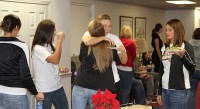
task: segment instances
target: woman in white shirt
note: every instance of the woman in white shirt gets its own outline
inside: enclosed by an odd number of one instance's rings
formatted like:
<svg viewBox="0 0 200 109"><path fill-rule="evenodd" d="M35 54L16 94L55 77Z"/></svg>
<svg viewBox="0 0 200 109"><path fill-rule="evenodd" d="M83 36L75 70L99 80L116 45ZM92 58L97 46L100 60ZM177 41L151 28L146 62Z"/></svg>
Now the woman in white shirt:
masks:
<svg viewBox="0 0 200 109"><path fill-rule="evenodd" d="M39 24L36 30L32 45L32 53L33 63L35 78L35 82L37 90L44 93L45 98L43 102L43 109L51 109L52 104L54 105L56 109L68 109L68 104L66 95L62 85L61 86L60 80L58 64L60 60L62 48L62 42L64 38L65 34L63 32L59 32L57 35L57 42L55 48L54 47L52 43L53 40L56 35L55 28L55 23L50 20L44 20L39 23Z"/></svg>

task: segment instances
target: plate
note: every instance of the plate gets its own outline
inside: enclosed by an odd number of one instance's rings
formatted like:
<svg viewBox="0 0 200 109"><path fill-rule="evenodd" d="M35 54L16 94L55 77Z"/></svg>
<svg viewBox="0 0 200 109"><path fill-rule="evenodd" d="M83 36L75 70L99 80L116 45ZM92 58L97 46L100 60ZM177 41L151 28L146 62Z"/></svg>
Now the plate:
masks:
<svg viewBox="0 0 200 109"><path fill-rule="evenodd" d="M117 47L107 47L110 49L117 49Z"/></svg>
<svg viewBox="0 0 200 109"><path fill-rule="evenodd" d="M167 52L171 52L172 53L177 52L181 52L186 50L164 50Z"/></svg>

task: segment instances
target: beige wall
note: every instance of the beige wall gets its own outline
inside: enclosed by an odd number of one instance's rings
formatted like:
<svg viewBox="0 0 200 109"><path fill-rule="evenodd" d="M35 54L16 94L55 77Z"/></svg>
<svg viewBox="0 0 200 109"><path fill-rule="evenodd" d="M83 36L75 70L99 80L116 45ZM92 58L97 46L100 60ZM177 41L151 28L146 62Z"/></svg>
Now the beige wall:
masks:
<svg viewBox="0 0 200 109"><path fill-rule="evenodd" d="M168 20L176 18L177 19L181 20L185 28L186 36L186 40L189 41L191 37L195 27L195 10L167 10L165 13L165 21L167 22Z"/></svg>
<svg viewBox="0 0 200 109"><path fill-rule="evenodd" d="M52 20L54 21L56 25L56 29L57 31L61 31L65 32L65 39L63 41L63 48L61 59L59 65L62 66L67 66L69 68L71 67L70 52L70 20L70 0L52 0L51 4L49 8L50 15ZM62 84L63 85L67 96L69 107L69 109L71 109L71 78L70 74L66 75L61 76L61 80Z"/></svg>
<svg viewBox="0 0 200 109"><path fill-rule="evenodd" d="M135 22L135 17L146 17L146 35L147 43L149 50L152 50L152 48L150 44L151 42L151 32L155 25L155 24L159 22L160 23L164 24L165 11L163 10L156 9L152 8L148 8L137 6L131 5L127 5L115 3L105 2L101 1L85 0L84 1L80 0L71 0L71 2L74 2L85 3L93 5L94 7L93 13L91 13L91 17L96 17L100 14L104 13L109 14L112 20L112 28L111 33L116 34L114 35L119 35L119 16L128 16L133 17L133 24L134 27ZM133 33L135 29L133 26L133 28ZM75 46L79 46L81 45L77 45ZM70 51L73 52L73 51L74 50ZM77 36L72 36L75 37ZM74 19L76 19L75 17ZM83 17L82 19L84 19Z"/></svg>

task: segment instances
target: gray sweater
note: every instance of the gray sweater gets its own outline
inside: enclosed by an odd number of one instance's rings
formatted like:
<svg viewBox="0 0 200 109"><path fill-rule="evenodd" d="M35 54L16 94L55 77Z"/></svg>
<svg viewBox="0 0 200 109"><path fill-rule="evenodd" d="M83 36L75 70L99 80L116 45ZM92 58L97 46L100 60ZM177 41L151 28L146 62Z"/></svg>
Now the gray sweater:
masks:
<svg viewBox="0 0 200 109"><path fill-rule="evenodd" d="M192 39L188 42L193 46L194 54L194 56L195 58L194 57L196 65L195 70L200 70L200 40Z"/></svg>

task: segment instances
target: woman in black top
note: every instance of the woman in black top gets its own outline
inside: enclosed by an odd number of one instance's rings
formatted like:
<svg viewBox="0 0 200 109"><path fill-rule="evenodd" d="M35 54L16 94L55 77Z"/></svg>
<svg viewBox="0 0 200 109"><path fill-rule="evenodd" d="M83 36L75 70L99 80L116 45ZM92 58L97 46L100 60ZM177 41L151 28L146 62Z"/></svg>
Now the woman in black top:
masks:
<svg viewBox="0 0 200 109"><path fill-rule="evenodd" d="M0 109L29 109L29 104L27 96L27 90L33 94L34 95L36 95L37 100L43 100L44 98L44 94L37 91L32 79L31 76L29 68L29 53L28 46L23 42L16 38L20 30L21 26L21 21L18 16L10 14L4 17L2 22L0 24L0 29L2 29L4 34L0 39L0 51L1 49L0 58Z"/></svg>
<svg viewBox="0 0 200 109"><path fill-rule="evenodd" d="M112 68L111 64L113 60L117 62L120 61L116 50L112 50L107 47L110 47L110 43L107 41L102 41L92 46L86 46L82 41L81 45L79 58L81 62L81 68L80 72L77 76L75 81L72 93L72 108L75 109L85 109L85 106L89 100L90 108L91 109L93 108L92 102L92 98L91 100L92 95L96 93L99 88L101 91L105 91L106 88L111 91L113 91L115 87L113 75ZM89 33L94 37L98 37L105 36L105 33L103 25L99 22L95 20L90 23L88 29ZM125 49L121 50L119 50L123 53Z"/></svg>
<svg viewBox="0 0 200 109"><path fill-rule="evenodd" d="M153 53L152 54L152 62L155 66L154 72L159 72L160 63L161 57L161 50L163 43L159 35L162 31L163 29L161 24L159 23L158 22L155 26L155 27L152 31L152 40L151 44L154 49Z"/></svg>
<svg viewBox="0 0 200 109"><path fill-rule="evenodd" d="M190 85L190 78L193 74L195 69L194 54L193 48L191 44L186 41L185 40L185 31L184 27L182 23L179 19L172 19L167 22L166 27L166 38L167 40L165 44L161 49L162 53L162 63L160 69L160 78L158 94L157 99L159 104L163 104L163 108L166 109L193 109L187 107L190 90L191 86Z"/></svg>

